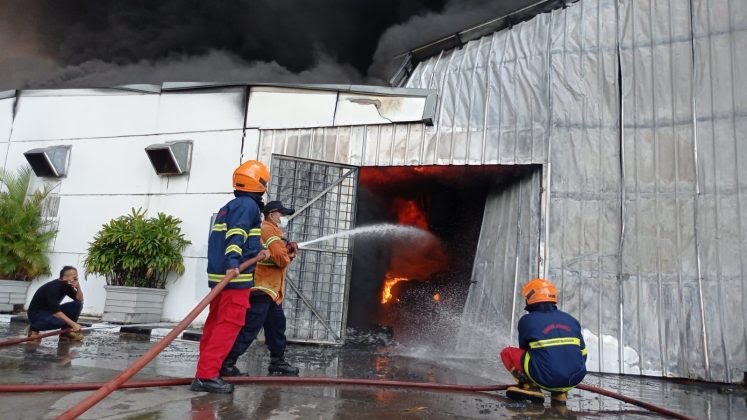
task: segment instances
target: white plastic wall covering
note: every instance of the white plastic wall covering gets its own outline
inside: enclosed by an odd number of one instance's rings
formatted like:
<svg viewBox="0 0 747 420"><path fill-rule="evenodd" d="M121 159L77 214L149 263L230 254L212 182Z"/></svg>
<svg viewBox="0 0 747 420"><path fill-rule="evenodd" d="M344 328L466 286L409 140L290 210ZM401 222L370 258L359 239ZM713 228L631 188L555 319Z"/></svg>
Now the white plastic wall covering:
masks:
<svg viewBox="0 0 747 420"><path fill-rule="evenodd" d="M479 39L468 43L460 49L445 52L420 64L406 84L407 87L438 89L440 93L435 128L427 130L424 161L432 154L434 164L542 163L546 160L547 102L548 94L546 52L549 33L549 24L520 24L513 30L495 34L488 39ZM550 15L540 15L535 20L548 21ZM481 100L486 97L495 97L494 101Z"/></svg>
<svg viewBox="0 0 747 420"><path fill-rule="evenodd" d="M105 91L93 90L75 90L77 96L65 91L23 91L17 99L16 114L11 138L13 142L125 136L130 135L146 135L156 133L160 96L156 94L146 94L113 90Z"/></svg>
<svg viewBox="0 0 747 420"><path fill-rule="evenodd" d="M551 165L548 276L557 283L561 291L560 307L578 318L591 337L587 367L593 371L620 372L619 350L620 326L618 284L620 221L619 127L615 5L613 1L577 3L572 7L552 13L552 41L550 47L552 129L549 139Z"/></svg>
<svg viewBox="0 0 747 420"><path fill-rule="evenodd" d="M683 256L691 261L695 261L695 248L682 246L682 239L687 244L695 243L696 239L676 228L683 217L692 213L694 202L693 165L691 155L690 94L689 13L686 1L662 2L635 1L626 3L620 18L625 24L621 32L621 64L623 68L623 132L625 172L624 250L622 255L624 308L623 313L624 343L637 349L641 360L638 372L650 375L670 376L673 370L679 370L676 363L687 363L685 327L678 325L682 322L700 324L692 316L698 313L681 314L679 296L670 298L664 295L679 288L680 280L696 285L697 279L694 272L684 274L678 261ZM681 146L687 152L681 157Z"/></svg>
<svg viewBox="0 0 747 420"><path fill-rule="evenodd" d="M489 111L489 105L491 101L491 96L490 85L492 72L489 65L480 66L481 75L485 82L484 86L475 86L476 90L481 91L484 98L482 114L483 114L482 127L487 127ZM471 157L470 164L479 164L486 152L487 139L488 131L484 129L481 131L477 131L475 135L479 141L471 143L472 148L468 150ZM491 36L487 55L482 57L481 61L488 63L492 63L495 48L494 48L496 37ZM475 125L476 129L480 125ZM477 146L475 151L475 145Z"/></svg>
<svg viewBox="0 0 747 420"><path fill-rule="evenodd" d="M259 86L250 88L250 94L247 106L246 127L251 128L269 129L292 128L302 128L328 126L332 126L334 122L335 107L337 103L337 91L317 91L305 89L299 89Z"/></svg>
<svg viewBox="0 0 747 420"><path fill-rule="evenodd" d="M453 134L479 118L466 120L461 106L466 105L470 116L483 113L484 149L478 163L541 163L546 155L533 153L537 143L549 150L551 171L546 268L561 290L561 307L581 319L589 349L588 369L595 371L683 377L729 382L739 381L747 367L747 275L747 225L742 207L747 187L747 148L742 140L747 136L747 77L742 69L747 67L747 3L736 0L692 0L669 0L585 0L494 34L489 42L477 40L420 63L405 86L439 88L438 120L435 129L426 127L425 162L435 149L435 163L459 163L459 154L443 154L447 144L451 153L461 147ZM458 101L454 95L485 95L481 111L474 108L479 101ZM464 57L489 44L492 52L473 61ZM471 69L471 64L488 69L487 76ZM473 75L482 83L467 83ZM434 134L439 146L430 146ZM491 318L490 312L475 316Z"/></svg>
<svg viewBox="0 0 747 420"><path fill-rule="evenodd" d="M747 270L745 263L747 251L747 227L742 206L747 189L747 148L744 141L747 136L747 77L744 70L747 66L747 53L744 47L747 36L747 4L740 0L726 0L714 1L694 0L692 4L695 84L694 88L699 181L701 187L697 202L697 230L702 268L702 289L710 366L709 372L714 380L732 382L741 380L747 368Z"/></svg>
<svg viewBox="0 0 747 420"><path fill-rule="evenodd" d="M247 87L231 87L180 91L167 91L161 92L158 117L158 132L162 133L211 131L218 130L231 130L242 129L244 121L244 100Z"/></svg>
<svg viewBox="0 0 747 420"><path fill-rule="evenodd" d="M538 243L540 234L540 202L541 170L538 166L519 179L507 184L494 186L488 193L471 279L472 283L462 317L462 324L470 326L459 330L458 349L469 354L494 353L496 348L516 344L516 326L524 308L522 301L514 298L520 294L521 285L529 278L537 276Z"/></svg>

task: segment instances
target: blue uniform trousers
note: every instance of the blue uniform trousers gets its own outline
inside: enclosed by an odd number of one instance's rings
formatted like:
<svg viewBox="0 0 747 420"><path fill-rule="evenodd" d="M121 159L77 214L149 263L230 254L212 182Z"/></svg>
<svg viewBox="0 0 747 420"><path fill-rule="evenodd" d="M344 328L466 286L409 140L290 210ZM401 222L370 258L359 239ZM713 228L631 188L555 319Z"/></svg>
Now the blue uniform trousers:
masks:
<svg viewBox="0 0 747 420"><path fill-rule="evenodd" d="M69 327L64 321L54 316L51 312L42 310L35 313L29 317L29 322L32 330L37 332L65 328ZM73 301L60 305L60 311L76 323L82 310L82 302L74 299Z"/></svg>
<svg viewBox="0 0 747 420"><path fill-rule="evenodd" d="M242 328L228 356L237 358L244 353L256 338L260 330L264 328L266 344L271 353L284 353L286 346L286 338L285 334L286 324L286 318L281 304L275 303L271 297L265 293L257 290L252 290L250 297L250 308L247 310L245 324Z"/></svg>

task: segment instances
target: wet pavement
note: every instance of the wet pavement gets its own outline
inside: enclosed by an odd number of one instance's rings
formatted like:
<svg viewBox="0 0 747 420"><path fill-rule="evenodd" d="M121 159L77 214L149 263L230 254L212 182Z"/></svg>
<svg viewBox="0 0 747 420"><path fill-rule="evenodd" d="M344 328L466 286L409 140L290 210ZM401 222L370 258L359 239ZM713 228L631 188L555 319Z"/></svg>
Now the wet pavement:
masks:
<svg viewBox="0 0 747 420"><path fill-rule="evenodd" d="M575 390L570 393L566 409L510 401L500 393L458 393L355 386L286 386L253 384L238 386L234 394L224 395L191 392L187 386L123 390L114 392L83 415L84 419L385 419L393 418L416 419L505 418L517 419L574 418L630 419L657 418L661 416L637 407L584 391ZM315 376L378 379L481 385L511 383L510 377L500 366L497 354L490 356L455 354L445 349L422 347L351 345L340 347L304 345L290 345L286 357L301 369L301 377ZM88 333L83 343L72 343L53 337L43 339L40 345L23 344L0 348L0 384L36 384L108 381L140 356L158 339L141 335L95 330ZM727 386L627 376L589 374L584 382L700 419L747 419L747 389L742 386ZM0 419L31 419L54 418L91 393L86 392L0 393ZM198 354L198 343L189 341L175 341L134 378L192 377ZM262 343L255 343L239 361L239 367L254 376L265 375L270 356ZM0 340L23 335L25 325L17 323L0 323Z"/></svg>

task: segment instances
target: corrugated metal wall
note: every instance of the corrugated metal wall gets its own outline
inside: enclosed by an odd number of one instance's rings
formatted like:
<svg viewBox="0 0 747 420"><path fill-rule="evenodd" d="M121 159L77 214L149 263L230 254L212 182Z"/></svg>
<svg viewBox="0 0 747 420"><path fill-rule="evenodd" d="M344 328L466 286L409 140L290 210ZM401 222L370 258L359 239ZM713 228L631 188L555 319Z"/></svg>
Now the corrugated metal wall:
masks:
<svg viewBox="0 0 747 420"><path fill-rule="evenodd" d="M510 345L517 335L510 333L522 312L524 305L513 298L527 278L536 277L538 272L540 225L540 185L541 170L539 166L519 180L493 186L488 194L473 268L472 285L464 310L462 322L472 327L459 329L459 349L471 352L495 352L495 341L499 341L501 345Z"/></svg>
<svg viewBox="0 0 747 420"><path fill-rule="evenodd" d="M426 127L421 122L411 124L398 124L295 129L261 130L258 160L269 162L272 154L276 154L360 166L387 166L433 164L432 148L427 144Z"/></svg>
<svg viewBox="0 0 747 420"><path fill-rule="evenodd" d="M747 230L741 208L747 185L747 169L740 167L747 155L744 139L747 132L746 50L742 47L747 39L747 2L739 0L695 0L641 1L585 0L468 44L458 50L448 51L419 64L406 86L439 89L441 95L435 130L426 130L436 139L450 139L449 150L467 150L466 159L452 154L438 154L437 162L496 163L551 163L548 275L562 288L562 307L578 316L586 330L590 370L686 377L732 382L740 380L747 369L747 284L744 260L747 252Z"/></svg>
<svg viewBox="0 0 747 420"><path fill-rule="evenodd" d="M549 15L542 15L534 19L543 24L521 25L510 31L506 31L468 43L460 50L446 51L418 65L406 86L439 90L439 101L436 113L437 124L426 132L426 143L436 151L434 164L517 164L540 163L546 161L549 112L547 74L548 65L547 47L549 40Z"/></svg>

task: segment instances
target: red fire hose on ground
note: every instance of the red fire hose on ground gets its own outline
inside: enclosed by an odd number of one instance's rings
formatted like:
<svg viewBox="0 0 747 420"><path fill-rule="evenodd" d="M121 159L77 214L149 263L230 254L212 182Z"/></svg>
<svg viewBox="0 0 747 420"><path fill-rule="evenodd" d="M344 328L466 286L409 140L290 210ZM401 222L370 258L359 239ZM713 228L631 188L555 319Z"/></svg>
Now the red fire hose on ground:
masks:
<svg viewBox="0 0 747 420"><path fill-rule="evenodd" d="M324 377L226 377L226 381L237 385L254 384L313 385L334 386L338 385L388 387L471 393L475 393L504 390L512 385L463 385L383 380L336 378ZM0 392L39 392L82 391L99 389L109 384L101 382L92 383L43 384L37 385L0 385ZM602 395L644 408L650 411L677 419L688 420L692 418L661 407L606 390L580 383L576 388ZM194 378L169 378L126 382L121 384L117 388L137 388L179 386L189 385Z"/></svg>
<svg viewBox="0 0 747 420"><path fill-rule="evenodd" d="M200 314L236 274L232 272L224 277L171 332L160 341L156 343L142 356L108 383L84 383L25 385L0 385L0 392L82 391L97 389L95 392L57 417L58 420L68 420L78 417L118 388L135 388L188 385L194 378L173 378L126 382L153 359L185 329ZM459 392L479 392L504 390L512 385L491 385L481 386L381 380L316 377L230 377L225 380L235 384L256 384L331 385L349 385L410 388ZM679 413L596 387L580 384L576 388L614 398L638 406L657 413L679 419L692 419ZM70 330L66 329L42 334L33 338L22 338L5 341L1 345L10 345L45 337L61 334ZM240 272L261 258L256 257L241 263Z"/></svg>
<svg viewBox="0 0 747 420"><path fill-rule="evenodd" d="M70 327L65 329L57 330L45 333L39 334L33 337L23 337L11 339L0 342L0 347L8 346L25 342L37 340L43 338L52 336L59 335L72 331Z"/></svg>
<svg viewBox="0 0 747 420"><path fill-rule="evenodd" d="M36 335L32 337L21 337L0 341L0 347L3 347L21 343L39 340L43 338L59 335L72 331L69 327L64 329L56 330ZM107 325L84 327L79 330L84 331L102 329L109 329L127 327L127 328L142 327L158 327L157 324L150 323L148 324L138 324L116 325Z"/></svg>

